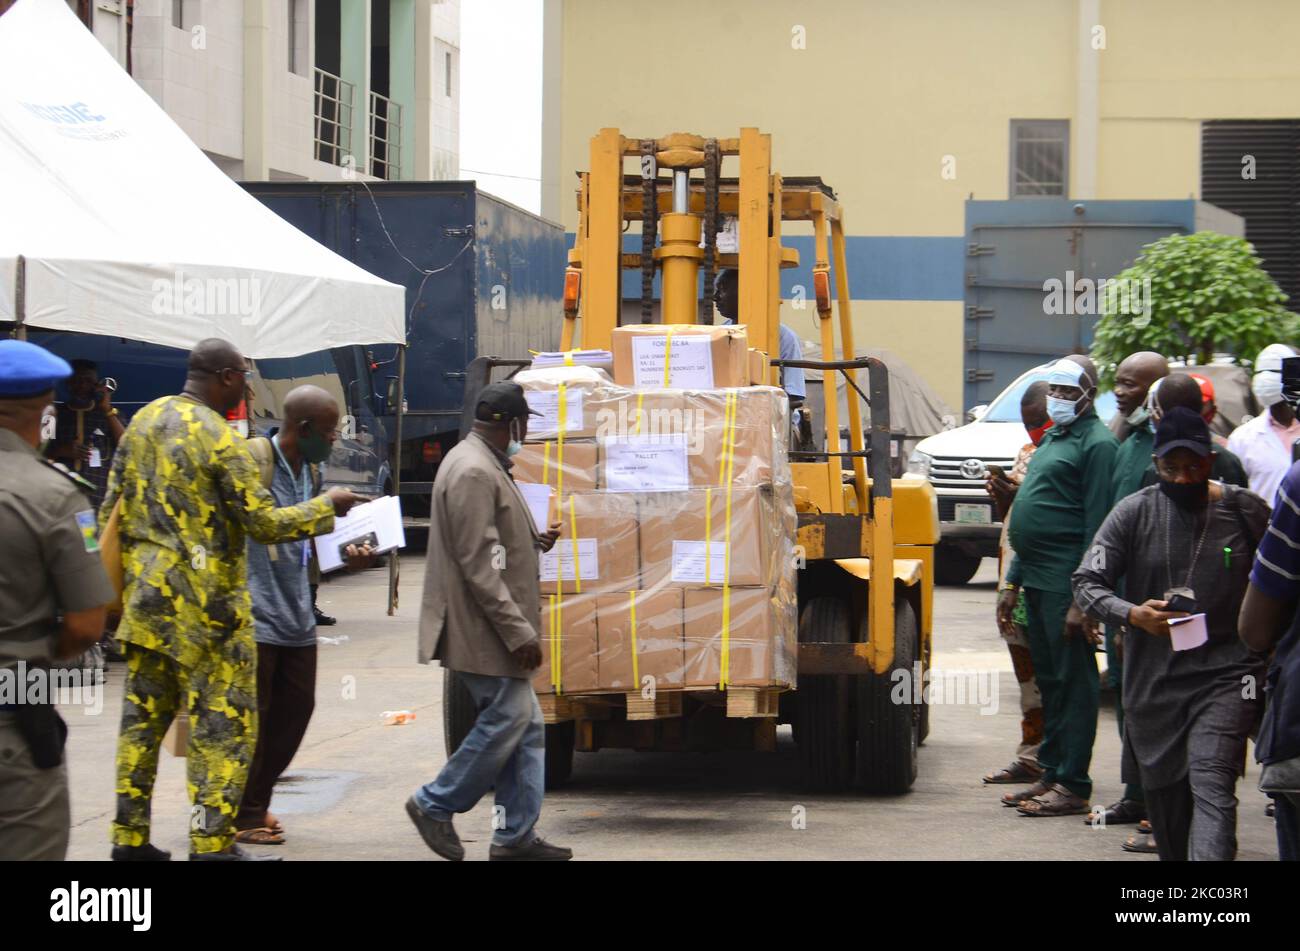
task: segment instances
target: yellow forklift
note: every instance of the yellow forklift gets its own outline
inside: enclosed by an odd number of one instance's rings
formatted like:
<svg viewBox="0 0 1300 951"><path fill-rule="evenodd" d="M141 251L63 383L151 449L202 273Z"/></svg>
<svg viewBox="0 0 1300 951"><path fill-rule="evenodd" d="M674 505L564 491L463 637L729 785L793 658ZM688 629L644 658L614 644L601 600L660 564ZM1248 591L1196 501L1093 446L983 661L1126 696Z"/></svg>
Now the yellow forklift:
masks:
<svg viewBox="0 0 1300 951"><path fill-rule="evenodd" d="M571 770L573 751L620 747L648 750L743 748L774 750L777 722L791 723L806 782L811 789L904 793L917 777L917 749L929 730L925 691L931 655L934 549L939 533L935 496L928 482L892 478L888 370L880 360L855 357L845 254L844 214L832 190L818 178L784 179L771 168L771 136L747 127L734 138L709 138L682 132L645 140L605 128L590 140L590 169L579 174L579 223L565 276L562 348L610 349L612 332L622 321L622 272L641 271L641 322L714 323L712 284L719 268L739 269L739 324L747 327L749 346L779 356L780 269L799 266L798 252L781 243L784 222L811 224L815 245L812 292L820 327L822 361L770 361L769 381L776 386L783 365L821 371L824 433L800 440L790 456L797 513L798 687L745 718L706 715L718 707L705 704L676 718L637 719L575 704L548 715L547 785L563 783ZM444 696L448 755L474 723L467 693L449 673ZM522 362L481 357L467 371L467 397L472 397L498 367L518 368ZM720 252L715 239L725 219L738 223L738 252ZM842 374L848 389L847 448L843 445L836 382ZM633 221L641 227L640 253L626 253L622 238ZM864 432L858 396L870 407L869 431ZM655 311L652 283L661 276L659 311ZM723 177L724 162L739 165L735 177ZM859 370L866 373L866 391L859 386Z"/></svg>

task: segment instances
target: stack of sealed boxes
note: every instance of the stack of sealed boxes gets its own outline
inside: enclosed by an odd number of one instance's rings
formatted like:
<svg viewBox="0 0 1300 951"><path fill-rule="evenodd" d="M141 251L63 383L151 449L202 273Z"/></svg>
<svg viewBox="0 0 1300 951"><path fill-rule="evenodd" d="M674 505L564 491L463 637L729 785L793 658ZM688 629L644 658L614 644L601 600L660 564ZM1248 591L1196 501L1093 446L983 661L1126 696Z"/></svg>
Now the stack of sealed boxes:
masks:
<svg viewBox="0 0 1300 951"><path fill-rule="evenodd" d="M593 367L554 367L517 374L534 415L513 472L539 523L560 524L560 539L541 559L543 665L534 680L538 692L570 695L727 687L791 687L795 684L796 632L793 547L795 515L789 465L789 409L784 390L752 383L757 367L741 327L638 325L614 330L614 379Z"/></svg>

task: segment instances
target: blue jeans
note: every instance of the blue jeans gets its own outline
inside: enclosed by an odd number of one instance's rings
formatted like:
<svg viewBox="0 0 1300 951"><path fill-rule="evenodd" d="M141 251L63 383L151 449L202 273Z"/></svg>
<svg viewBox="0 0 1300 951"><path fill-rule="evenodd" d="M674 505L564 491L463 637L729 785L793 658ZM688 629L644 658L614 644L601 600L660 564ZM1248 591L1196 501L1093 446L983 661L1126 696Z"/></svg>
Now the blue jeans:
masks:
<svg viewBox="0 0 1300 951"><path fill-rule="evenodd" d="M495 807L493 817L493 845L508 846L524 845L532 840L543 800L545 763L545 731L541 709L529 679L487 676L460 672L457 676L468 689L478 710L476 723L435 779L415 792L416 804L432 818L446 821L473 808L490 788L495 787Z"/></svg>

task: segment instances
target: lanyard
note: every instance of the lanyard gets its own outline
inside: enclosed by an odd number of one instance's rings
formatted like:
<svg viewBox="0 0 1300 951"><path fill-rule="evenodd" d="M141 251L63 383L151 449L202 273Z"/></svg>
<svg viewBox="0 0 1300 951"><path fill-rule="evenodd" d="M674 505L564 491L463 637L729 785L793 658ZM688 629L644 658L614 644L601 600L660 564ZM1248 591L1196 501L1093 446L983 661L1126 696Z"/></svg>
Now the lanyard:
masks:
<svg viewBox="0 0 1300 951"><path fill-rule="evenodd" d="M1192 576L1197 561L1207 535L1213 512L1213 503L1208 501L1205 512L1205 521L1191 556L1184 587L1190 589ZM1173 573L1171 561L1171 553L1172 549L1170 531L1170 524L1172 512L1176 505L1166 498L1165 521L1165 533L1166 543L1165 556L1168 586L1172 591L1173 587ZM1195 519L1193 515L1193 529L1195 525Z"/></svg>
<svg viewBox="0 0 1300 951"><path fill-rule="evenodd" d="M291 468L281 453L279 443L278 432L270 438L274 448L277 465L285 471L296 484L298 490L299 502L309 501L311 497L311 483L309 466L303 461L300 477L295 477ZM301 543L301 561L304 566L308 564L310 557L310 541L305 539Z"/></svg>

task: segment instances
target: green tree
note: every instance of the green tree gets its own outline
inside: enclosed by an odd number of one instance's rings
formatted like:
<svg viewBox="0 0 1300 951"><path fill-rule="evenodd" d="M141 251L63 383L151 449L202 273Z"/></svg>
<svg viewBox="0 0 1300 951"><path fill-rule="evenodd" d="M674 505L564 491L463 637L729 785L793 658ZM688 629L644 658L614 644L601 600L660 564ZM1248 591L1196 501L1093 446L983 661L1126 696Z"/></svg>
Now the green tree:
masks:
<svg viewBox="0 0 1300 951"><path fill-rule="evenodd" d="M1099 295L1102 315L1095 328L1092 356L1108 385L1119 361L1134 351L1149 350L1200 364L1210 363L1217 354L1226 354L1248 367L1263 347L1274 342L1300 341L1300 317L1283 307L1287 297L1262 267L1252 245L1242 238L1207 231L1189 235L1171 234L1146 246L1134 264L1115 277Z"/></svg>

